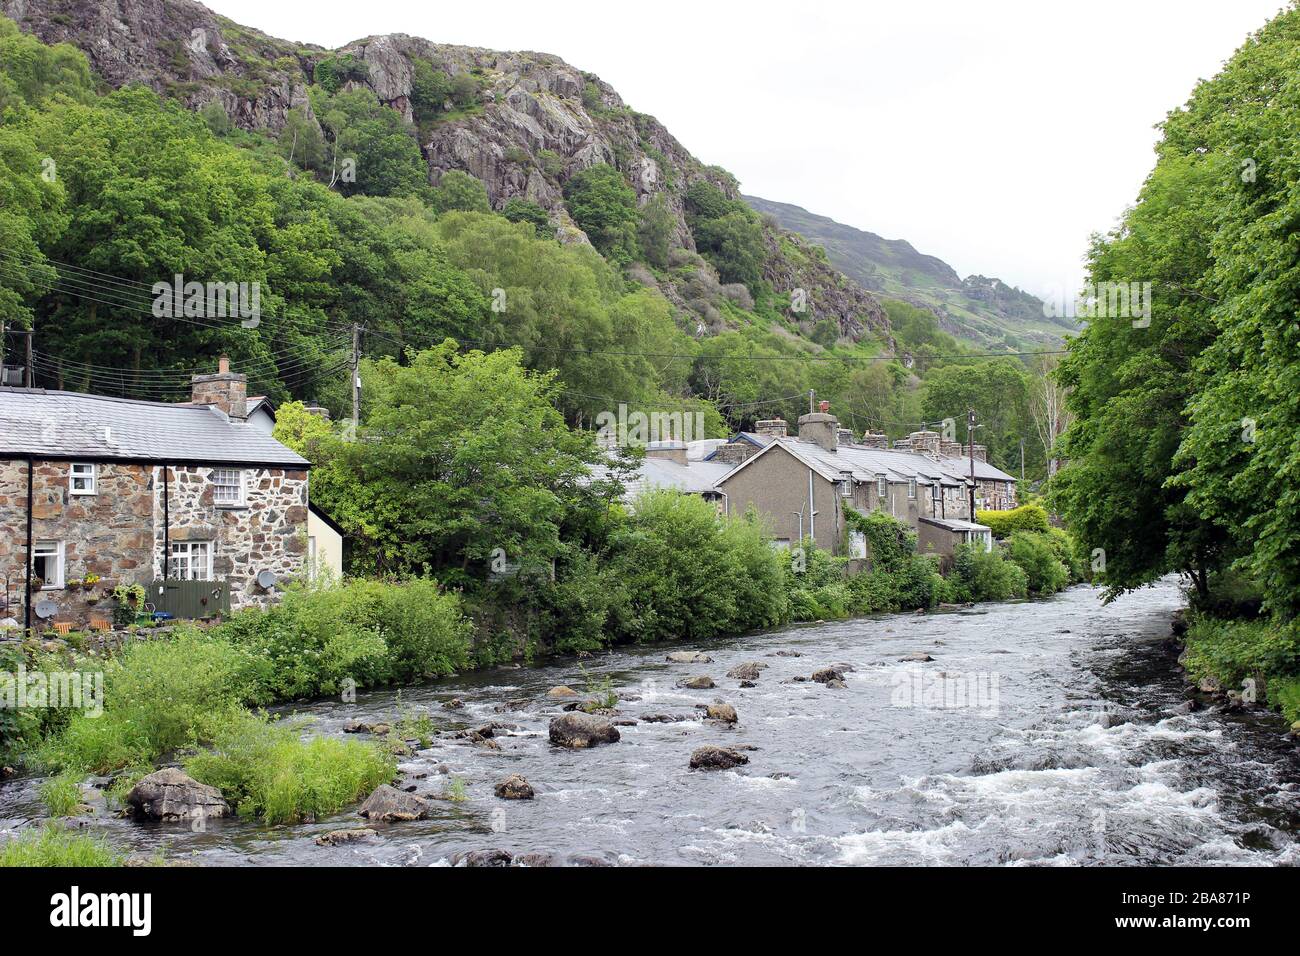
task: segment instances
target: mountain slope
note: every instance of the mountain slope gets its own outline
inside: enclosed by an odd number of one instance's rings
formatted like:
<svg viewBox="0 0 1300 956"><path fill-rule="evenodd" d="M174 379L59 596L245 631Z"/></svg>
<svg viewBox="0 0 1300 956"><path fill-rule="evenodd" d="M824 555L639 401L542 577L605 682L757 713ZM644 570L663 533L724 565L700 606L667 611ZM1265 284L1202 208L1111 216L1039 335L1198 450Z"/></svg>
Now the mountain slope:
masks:
<svg viewBox="0 0 1300 956"><path fill-rule="evenodd" d="M603 163L618 169L641 209L654 201L666 209L673 255L652 273L642 268L634 276L657 287L701 333L718 331L735 320L725 303L736 300L735 282L721 281L708 250L699 250L686 199L692 184L707 182L740 207L737 182L723 170L701 164L656 118L631 110L611 86L551 55L447 45L401 34L363 38L334 51L273 38L219 16L193 0L0 0L0 11L46 43L69 42L85 52L93 68L110 86L142 83L198 112L219 105L232 124L246 130L278 136L298 115L319 136L323 127L313 108L313 90L368 90L400 116L419 145L432 186L453 170L467 172L483 182L493 209L503 210L511 200L536 203L561 241L588 241L570 213L564 188L579 174ZM822 260L806 242L771 223L755 223L761 231L762 263L750 286L767 313L797 335L833 321L841 338L888 337L888 320L878 298ZM793 314L789 305L802 289L806 310ZM357 169L359 191L372 170Z"/></svg>
<svg viewBox="0 0 1300 956"><path fill-rule="evenodd" d="M826 249L830 262L866 289L931 309L940 319L941 327L955 335L987 346L1057 344L1064 334L1078 330L1070 320L1045 318L1042 301L993 277L970 276L963 280L952 267L938 258L920 253L905 240L890 240L813 213L798 206L745 195L744 200L758 212Z"/></svg>

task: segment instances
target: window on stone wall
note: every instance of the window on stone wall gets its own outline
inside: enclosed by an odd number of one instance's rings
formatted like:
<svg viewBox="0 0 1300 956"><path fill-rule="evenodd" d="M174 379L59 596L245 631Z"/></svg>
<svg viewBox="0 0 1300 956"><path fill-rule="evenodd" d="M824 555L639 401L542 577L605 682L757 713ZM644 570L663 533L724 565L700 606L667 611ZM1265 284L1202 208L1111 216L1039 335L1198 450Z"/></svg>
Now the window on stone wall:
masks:
<svg viewBox="0 0 1300 956"><path fill-rule="evenodd" d="M173 579L182 580L212 580L212 543L200 541L172 542L168 576Z"/></svg>
<svg viewBox="0 0 1300 956"><path fill-rule="evenodd" d="M69 488L71 495L96 495L96 465L92 463L70 463Z"/></svg>
<svg viewBox="0 0 1300 956"><path fill-rule="evenodd" d="M877 484L878 496L883 499L887 497L888 491L888 487L887 476L883 474L877 474Z"/></svg>
<svg viewBox="0 0 1300 956"><path fill-rule="evenodd" d="M908 486L908 499L914 499L917 497L917 478L910 478Z"/></svg>
<svg viewBox="0 0 1300 956"><path fill-rule="evenodd" d="M244 497L243 471L236 469L213 469L210 478L214 487L213 502L218 505L239 505L243 503Z"/></svg>
<svg viewBox="0 0 1300 956"><path fill-rule="evenodd" d="M931 492L932 501L939 501L942 496L942 486L939 481L935 481L932 485Z"/></svg>
<svg viewBox="0 0 1300 956"><path fill-rule="evenodd" d="M33 560L32 571L33 577L41 579L42 590L58 589L64 587L64 547L62 541L36 541L33 547Z"/></svg>

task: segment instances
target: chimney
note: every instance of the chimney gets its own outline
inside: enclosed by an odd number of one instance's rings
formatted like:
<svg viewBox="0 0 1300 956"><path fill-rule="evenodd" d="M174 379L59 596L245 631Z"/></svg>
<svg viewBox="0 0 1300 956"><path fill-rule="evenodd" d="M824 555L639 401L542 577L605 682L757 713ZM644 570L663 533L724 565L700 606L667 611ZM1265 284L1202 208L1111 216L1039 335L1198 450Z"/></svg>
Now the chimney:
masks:
<svg viewBox="0 0 1300 956"><path fill-rule="evenodd" d="M886 434L882 432L876 432L868 430L863 436L861 444L868 448L883 450L888 450L890 447L888 438Z"/></svg>
<svg viewBox="0 0 1300 956"><path fill-rule="evenodd" d="M644 456L648 459L661 459L670 460L683 466L688 466L688 448L686 443L678 441L659 441L647 443Z"/></svg>
<svg viewBox="0 0 1300 956"><path fill-rule="evenodd" d="M798 418L798 436L801 441L809 441L817 444L827 451L832 452L837 451L839 424L837 418L829 412L829 402L819 402L819 411L806 414Z"/></svg>
<svg viewBox="0 0 1300 956"><path fill-rule="evenodd" d="M940 454L944 457L957 458L964 457L965 453L965 447L962 443L951 440L942 440L940 444Z"/></svg>
<svg viewBox="0 0 1300 956"><path fill-rule="evenodd" d="M746 440L745 441L731 442L719 446L713 454L712 461L724 464L739 465L755 454L760 450Z"/></svg>
<svg viewBox="0 0 1300 956"><path fill-rule="evenodd" d="M762 420L755 422L754 429L755 433L768 437L782 438L787 437L787 422L783 419L778 418L774 419Z"/></svg>
<svg viewBox="0 0 1300 956"><path fill-rule="evenodd" d="M837 429L837 444L842 446L847 445L851 446L856 444L854 435L851 429L843 428Z"/></svg>
<svg viewBox="0 0 1300 956"><path fill-rule="evenodd" d="M924 454L934 457L939 457L940 451L941 435L936 432L923 430L909 434L909 441L915 453Z"/></svg>
<svg viewBox="0 0 1300 956"><path fill-rule="evenodd" d="M973 447L973 454L974 458L982 462L987 462L987 446L982 444L975 444Z"/></svg>
<svg viewBox="0 0 1300 956"><path fill-rule="evenodd" d="M219 360L218 370L216 374L192 375L192 403L198 405L214 405L233 419L242 421L247 419L247 381L245 375L230 372L229 356L222 355Z"/></svg>
<svg viewBox="0 0 1300 956"><path fill-rule="evenodd" d="M331 416L329 409L321 406L313 402L312 404L306 405L304 409L307 413L323 419L330 422Z"/></svg>

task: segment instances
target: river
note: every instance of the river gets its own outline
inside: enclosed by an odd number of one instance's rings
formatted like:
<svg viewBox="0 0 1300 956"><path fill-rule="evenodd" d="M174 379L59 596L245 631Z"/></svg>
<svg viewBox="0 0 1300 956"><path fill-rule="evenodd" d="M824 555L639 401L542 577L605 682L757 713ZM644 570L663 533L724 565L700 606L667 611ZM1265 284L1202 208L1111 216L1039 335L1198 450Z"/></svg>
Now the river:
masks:
<svg viewBox="0 0 1300 956"><path fill-rule="evenodd" d="M434 819L379 827L380 837L334 847L317 846L313 838L332 829L367 825L350 810L311 824L270 828L242 820L208 820L206 832L108 818L96 823L116 845L214 865L445 865L457 851L489 848L620 865L1300 864L1300 751L1276 715L1209 708L1180 714L1186 694L1168 645L1170 615L1183 601L1174 582L1164 582L1102 607L1095 589L1080 586L1044 601L981 605L960 611L899 615L794 627L701 645L623 649L577 661L487 671L402 690L402 706L427 711L442 730L457 730L497 720L499 751L442 735L432 747L402 761L406 782L426 794L464 791L461 800L439 799ZM561 707L544 696L550 686L607 679L624 695L619 717L668 714L688 720L620 727L622 741L586 751L558 750L547 741L547 724ZM395 691L309 705L313 733L339 734L349 720L391 720L398 709ZM0 789L0 830L41 817L35 779L14 780ZM750 763L732 770L705 772L687 768L692 750L704 744L744 747ZM521 772L538 792L533 801L502 801L492 794L495 781ZM716 699L733 703L740 717L734 728L701 721L695 706ZM847 664L843 690L793 679L830 664ZM768 665L751 689L724 674L746 660ZM706 651L710 664L671 664L664 655L680 649ZM682 690L679 679L705 673L718 682L715 690ZM934 658L925 664L899 661L918 651ZM441 706L454 697L465 703L458 711ZM502 706L527 699L521 710Z"/></svg>

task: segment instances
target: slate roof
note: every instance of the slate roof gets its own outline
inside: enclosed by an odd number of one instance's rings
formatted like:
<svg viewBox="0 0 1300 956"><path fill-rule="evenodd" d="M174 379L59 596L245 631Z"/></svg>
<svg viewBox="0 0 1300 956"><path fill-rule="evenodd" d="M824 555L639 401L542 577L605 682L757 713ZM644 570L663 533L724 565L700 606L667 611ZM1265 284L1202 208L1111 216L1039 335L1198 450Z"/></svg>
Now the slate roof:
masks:
<svg viewBox="0 0 1300 956"><path fill-rule="evenodd" d="M667 489L699 494L716 493L715 484L734 467L730 464L706 461L691 461L686 467L670 459L646 458L633 476L625 482L624 502L631 503L644 492L655 489ZM592 466L591 471L593 479L602 479L608 476L608 470L602 466Z"/></svg>
<svg viewBox="0 0 1300 956"><path fill-rule="evenodd" d="M233 420L212 406L150 402L43 389L0 388L0 457L37 457L94 461L127 460L176 463L257 465L305 468L310 463L290 449L247 423Z"/></svg>
<svg viewBox="0 0 1300 956"><path fill-rule="evenodd" d="M970 465L967 459L947 458L934 459L918 453L856 445L839 445L836 452L830 452L813 442L788 437L766 440L767 445L777 443L829 480L838 481L847 471L856 481L873 482L882 473L892 482L903 482L915 478L921 483L931 484L936 481L945 486L965 486L969 481ZM1015 481L1011 476L984 462L975 460L976 479ZM737 467L742 468L759 456L755 455Z"/></svg>
<svg viewBox="0 0 1300 956"><path fill-rule="evenodd" d="M920 516L919 521L942 527L951 531L992 531L989 527L961 519Z"/></svg>

